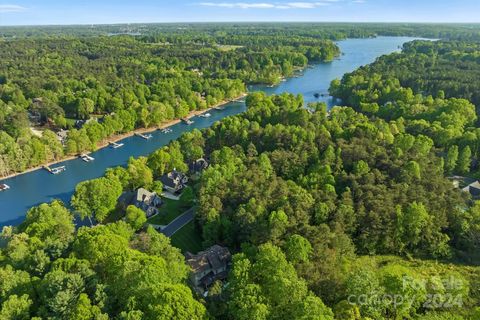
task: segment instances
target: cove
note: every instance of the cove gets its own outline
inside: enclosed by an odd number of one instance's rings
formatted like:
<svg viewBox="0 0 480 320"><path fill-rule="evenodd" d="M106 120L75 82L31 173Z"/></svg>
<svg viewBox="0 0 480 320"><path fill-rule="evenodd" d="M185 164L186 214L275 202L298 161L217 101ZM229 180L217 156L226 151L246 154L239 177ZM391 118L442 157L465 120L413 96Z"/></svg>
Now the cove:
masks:
<svg viewBox="0 0 480 320"><path fill-rule="evenodd" d="M211 118L194 117L192 126L181 123L173 125L171 133L163 133L157 130L151 133L153 137L148 141L136 136L129 137L119 141L125 145L117 149L106 147L91 154L95 161L87 163L80 159L68 160L54 166L65 166L67 170L61 174L53 175L42 169L0 181L10 186L11 189L0 193L0 227L6 225L18 225L23 219L29 208L55 199L59 199L68 204L77 184L83 181L97 178L102 176L107 168L126 165L130 157L146 156L177 138L184 132L209 127L215 122L229 116L238 114L246 110L245 102L232 102L225 105L222 110L210 110ZM303 95L306 103L318 101L325 101L330 107L336 103L327 93L331 81L336 78L341 78L345 73L350 72L363 65L371 63L377 58L382 55L398 51L403 44L416 39L409 37L379 37L364 39L350 39L337 42L343 55L331 62L319 64L309 67L296 77L290 78L274 87L260 86L250 86L249 91L263 91L269 94L278 94L284 92ZM316 99L314 93L323 95Z"/></svg>

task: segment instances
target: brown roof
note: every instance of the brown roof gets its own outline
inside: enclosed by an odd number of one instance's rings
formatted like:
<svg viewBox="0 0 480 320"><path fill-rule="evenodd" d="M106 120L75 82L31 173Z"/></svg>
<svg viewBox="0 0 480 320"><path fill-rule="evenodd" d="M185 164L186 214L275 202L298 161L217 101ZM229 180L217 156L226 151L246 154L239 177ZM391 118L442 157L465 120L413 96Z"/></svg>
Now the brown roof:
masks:
<svg viewBox="0 0 480 320"><path fill-rule="evenodd" d="M187 260L187 264L189 264L195 274L209 269L217 270L221 268L228 263L231 259L231 255L228 248L222 247L218 245L214 245L206 250L202 251L195 255L187 252L186 256Z"/></svg>

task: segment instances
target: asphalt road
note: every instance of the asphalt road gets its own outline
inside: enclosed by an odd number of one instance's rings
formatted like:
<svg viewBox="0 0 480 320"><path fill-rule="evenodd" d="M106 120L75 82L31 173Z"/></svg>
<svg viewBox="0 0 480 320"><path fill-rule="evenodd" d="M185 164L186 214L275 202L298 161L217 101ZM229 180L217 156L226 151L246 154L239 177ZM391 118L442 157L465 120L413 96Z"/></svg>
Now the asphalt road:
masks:
<svg viewBox="0 0 480 320"><path fill-rule="evenodd" d="M161 232L168 237L170 237L188 223L194 219L195 212L195 208L192 207L174 220L164 228Z"/></svg>

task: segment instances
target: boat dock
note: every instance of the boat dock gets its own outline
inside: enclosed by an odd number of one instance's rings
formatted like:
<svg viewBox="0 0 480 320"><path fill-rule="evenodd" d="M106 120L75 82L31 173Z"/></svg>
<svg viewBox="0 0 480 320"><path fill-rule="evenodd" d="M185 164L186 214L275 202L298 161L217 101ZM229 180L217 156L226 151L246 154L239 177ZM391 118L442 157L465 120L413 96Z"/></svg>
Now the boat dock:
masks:
<svg viewBox="0 0 480 320"><path fill-rule="evenodd" d="M151 139L154 136L151 134L147 134L147 135L140 133L135 133L135 135L144 139L147 140Z"/></svg>
<svg viewBox="0 0 480 320"><path fill-rule="evenodd" d="M44 166L44 169L48 171L50 173L55 175L60 173L66 171L66 166L61 166L53 168L51 168L48 166Z"/></svg>
<svg viewBox="0 0 480 320"><path fill-rule="evenodd" d="M188 125L190 125L194 123L194 121L190 119L186 118L182 118L181 120L183 120L181 121Z"/></svg>
<svg viewBox="0 0 480 320"><path fill-rule="evenodd" d="M110 144L112 147L112 148L116 149L121 147L125 144L122 143L112 142L110 142Z"/></svg>
<svg viewBox="0 0 480 320"><path fill-rule="evenodd" d="M86 162L91 162L95 160L96 159L86 154L82 154L81 156L80 154L80 159L81 159Z"/></svg>

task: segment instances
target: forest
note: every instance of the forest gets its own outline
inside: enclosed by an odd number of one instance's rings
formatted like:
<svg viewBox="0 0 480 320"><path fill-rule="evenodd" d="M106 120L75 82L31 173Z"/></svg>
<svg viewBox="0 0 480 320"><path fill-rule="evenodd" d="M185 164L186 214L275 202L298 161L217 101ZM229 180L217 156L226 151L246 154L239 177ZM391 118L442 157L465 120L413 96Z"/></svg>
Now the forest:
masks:
<svg viewBox="0 0 480 320"><path fill-rule="evenodd" d="M367 75L380 74L393 80L398 79L401 86L412 89L416 93L435 96L441 91L448 97L465 98L480 107L480 90L478 80L480 76L480 46L479 42L455 41L414 41L405 44L401 53L382 56L374 63L356 71L354 75Z"/></svg>
<svg viewBox="0 0 480 320"><path fill-rule="evenodd" d="M245 92L246 84L274 84L312 63L332 60L341 53L333 40L397 35L460 40L447 42L440 48L424 42L406 45L404 53L410 59L403 62L384 61L384 65L397 65L396 75L404 86L416 89L421 86L433 94L442 86L448 86L451 96L467 98L476 103L479 98L475 79L477 66L476 47L470 47L468 41L480 39L480 31L475 25L367 24L308 24L302 23L280 24L178 24L126 25L82 27L1 27L0 31L2 48L0 56L3 62L0 67L0 176L6 176L70 156L94 150L111 136L128 133L137 128L154 127L173 119L181 118L196 110L201 110L234 98ZM405 74L403 64L422 65L426 72ZM55 134L62 130L69 130L59 136ZM443 72L442 85L438 79ZM434 67L430 68L431 61L436 61ZM374 66L380 68L381 61Z"/></svg>
<svg viewBox="0 0 480 320"><path fill-rule="evenodd" d="M473 202L446 179L444 162L438 154L432 139L424 134L409 134L403 121L372 120L366 115L347 107L337 107L328 112L324 104L312 104L305 110L302 97L289 94L268 97L263 93L254 93L247 98L248 110L243 114L227 118L208 129L184 134L180 139L144 158L130 159L128 166L108 169L104 177L79 184L71 201L72 210L57 201L32 208L21 226L3 229L0 265L2 319L205 319L209 317L220 319L479 319L480 270L475 259L479 250L480 202ZM186 163L199 157L208 157L210 164L193 188L198 207L195 226L202 235L204 248L214 244L226 245L235 253L227 287L216 282L204 298L189 290L187 279L188 269L179 250L171 246L170 240L151 228L144 229L145 213L129 206L124 216L115 215L116 202L122 191L140 188L161 189L157 178L172 169L186 170ZM73 214L89 218L102 224L74 229ZM400 297L405 300L393 302L391 297Z"/></svg>
<svg viewBox="0 0 480 320"><path fill-rule="evenodd" d="M340 99L346 104L374 119L401 122L407 133L415 135L422 134L432 139L437 153L442 156L447 174L471 175L476 177L478 173L479 140L480 134L477 121L478 107L478 93L476 89L475 72L478 72L478 62L470 63L468 56L475 56L475 44L444 42L414 42L405 46L405 52L382 57L372 64L345 75L342 80L333 81L330 90L331 94ZM453 48L458 48L455 54ZM470 64L472 68L464 67Z"/></svg>
<svg viewBox="0 0 480 320"><path fill-rule="evenodd" d="M480 40L480 29L478 25L473 23L455 24L425 23L348 23L334 22L326 23L284 22L280 23L268 22L239 22L231 23L226 22L222 23L166 23L162 24L148 23L106 25L42 26L1 26L0 31L0 36L6 39L17 38L44 38L60 36L79 37L126 35L154 38L161 34L189 36L206 39L240 35L248 36L259 35L267 35L279 37L295 34L315 38L337 40L348 38L364 38L378 36L414 36L435 39L465 40L476 41Z"/></svg>
<svg viewBox="0 0 480 320"><path fill-rule="evenodd" d="M203 130L194 130L145 157L131 158L126 166L108 169L102 177L77 184L69 204L56 200L31 208L20 226L4 227L0 235L0 319L71 319L75 320L206 319L401 320L480 320L480 201L452 184L452 175L479 179L480 137L476 83L478 59L475 30L459 25L449 27L392 25L383 31L401 35L434 32L439 38L452 34L452 40L411 42L399 53L390 54L331 83L330 91L340 105L329 109L323 102L305 105L302 95L251 93L246 97L247 111L228 117ZM275 81L312 61L329 60L339 53L331 40L346 34L349 24L306 29L302 24L279 26L266 24L253 36L246 24L237 29L228 25L202 26L201 36L183 29L168 35L157 32L134 37L67 34L52 36L27 35L16 40L5 40L0 55L18 63L1 64L0 146L4 164L21 163L18 171L30 166L34 154L39 164L45 160L32 150L42 149L46 158L92 149L94 143L112 134L158 124L244 92L246 83ZM161 176L175 169L187 173L191 161L205 157L210 165L183 191L181 202L196 209L193 229L201 240L200 247L207 248L215 244L228 247L233 257L226 282L215 281L204 296L195 292L189 280L190 271L183 251L149 225L145 211L119 203L123 194L142 188L162 193ZM52 129L36 139L29 131L28 111L37 111ZM70 129L66 146L57 141L53 131L61 127ZM379 26L372 24L358 28L358 36L372 36ZM99 118L75 130L71 119ZM122 32L106 26L100 32ZM81 226L74 224L80 218L89 223ZM282 34L292 28L294 35Z"/></svg>
<svg viewBox="0 0 480 320"><path fill-rule="evenodd" d="M278 37L270 35L244 36L234 44L224 40L206 42L196 35L177 35L171 36L163 34L151 40L129 36L109 37L105 36L79 37L60 36L48 38L2 39L0 74L0 175L6 175L60 159L67 155L74 155L94 150L111 135L127 133L137 128L155 127L170 120L185 117L192 111L205 109L238 97L246 91L246 84L260 83L273 84L314 62L329 61L339 54L339 48L331 41L300 35ZM55 133L65 129L69 131L66 138L59 139Z"/></svg>
<svg viewBox="0 0 480 320"><path fill-rule="evenodd" d="M445 277L444 268L451 268L460 274L474 276L469 281L478 282L478 267L470 270L441 264L431 269L430 259L445 261L472 260L478 249L479 215L476 204L470 205L468 199L445 178L444 162L437 154L433 140L424 134L411 135L402 121L373 120L349 108L337 107L327 113L324 105L312 105L313 114L302 108L302 98L289 95L269 97L259 93L248 97L249 109L243 116L226 119L205 132L207 150L211 150L212 166L203 174L198 193L200 209L197 218L206 244L225 243L242 252L241 263L235 260L231 280L240 282L239 287L221 294L227 301L223 316L242 319L255 318L276 319L275 312L287 312L287 307L280 309L276 306L290 304L292 313L299 308L285 295L281 301L280 293L268 291L272 280L284 277L271 270L262 275L257 275L256 263L262 263L262 268L267 268L263 250L283 253L310 290L333 310L337 319L364 319L403 319L411 317L422 319L450 319L453 313L432 315L424 303L426 298L413 293L420 300L401 310L393 310L377 301L369 305L350 306L344 300L361 286L380 285L372 291L402 290L389 281L399 284L402 275L410 275L418 281L423 277ZM465 305L454 313L469 316ZM235 279L236 274L251 280ZM392 255L403 257L408 260L394 259ZM470 298L476 299L473 287ZM298 303L309 301L302 297ZM303 318L295 315L286 318ZM323 309L318 305L309 307ZM252 312L265 313L260 316Z"/></svg>

